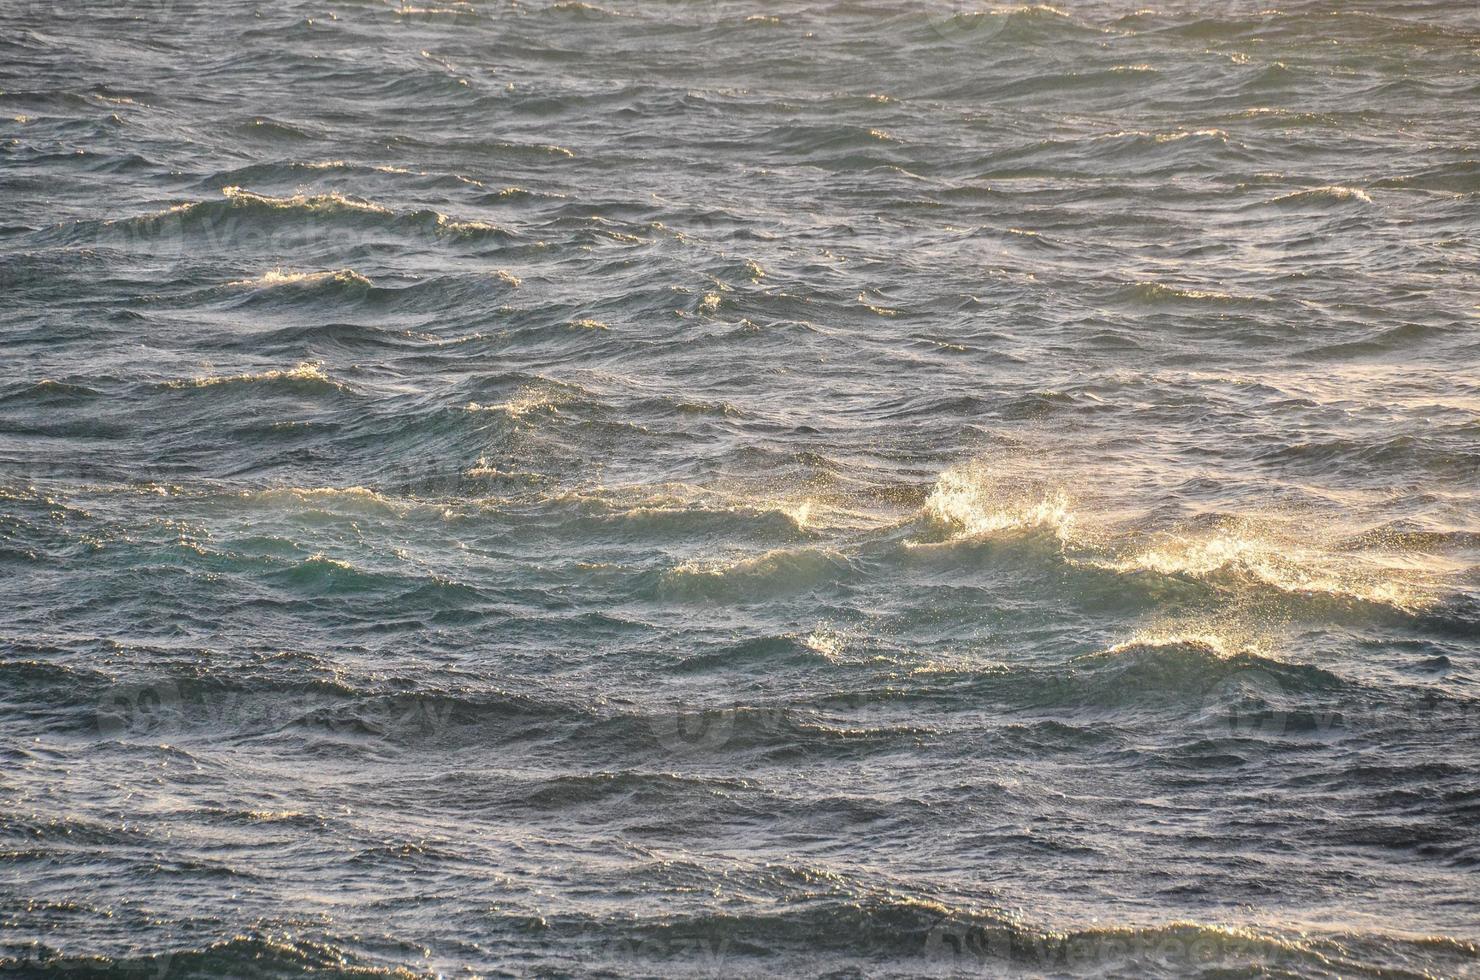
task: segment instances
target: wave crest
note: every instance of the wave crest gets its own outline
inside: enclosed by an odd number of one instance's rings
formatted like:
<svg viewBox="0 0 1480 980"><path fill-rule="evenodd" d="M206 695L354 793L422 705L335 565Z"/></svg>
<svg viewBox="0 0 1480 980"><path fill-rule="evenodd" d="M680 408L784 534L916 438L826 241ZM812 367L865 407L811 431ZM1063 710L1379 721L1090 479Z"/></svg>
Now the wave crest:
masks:
<svg viewBox="0 0 1480 980"><path fill-rule="evenodd" d="M1414 611L1427 606L1437 597L1424 569L1324 547L1319 533L1296 534L1267 522L1241 518L1202 534L1164 534L1159 542L1110 560L1090 563L1121 573L1148 572L1215 582L1228 579L1235 586L1240 580L1291 594L1324 595Z"/></svg>
<svg viewBox="0 0 1480 980"><path fill-rule="evenodd" d="M342 389L342 384L330 378L324 370L321 361L304 361L288 369L271 369L260 372L247 372L230 375L208 375L191 379L166 382L166 388L201 388L232 384L271 382L286 382Z"/></svg>
<svg viewBox="0 0 1480 980"><path fill-rule="evenodd" d="M1053 531L1059 538L1067 540L1074 530L1075 518L1067 491L1061 486L1048 485L1042 480L1014 473L986 461L974 461L946 469L940 475L921 509L921 515L926 523L944 532L949 540L978 538L1004 531L1023 531L1043 528Z"/></svg>

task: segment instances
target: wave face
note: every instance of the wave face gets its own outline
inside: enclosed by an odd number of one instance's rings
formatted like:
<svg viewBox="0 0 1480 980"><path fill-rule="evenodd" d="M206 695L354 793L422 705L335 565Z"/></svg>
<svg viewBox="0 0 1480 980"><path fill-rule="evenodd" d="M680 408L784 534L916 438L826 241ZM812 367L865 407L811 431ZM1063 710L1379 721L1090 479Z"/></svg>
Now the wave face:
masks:
<svg viewBox="0 0 1480 980"><path fill-rule="evenodd" d="M1480 340L1480 7L1456 0L999 3L610 0L283 0L275 4L19 0L0 14L0 972L158 978L325 975L760 976L1463 976L1480 974Z"/></svg>

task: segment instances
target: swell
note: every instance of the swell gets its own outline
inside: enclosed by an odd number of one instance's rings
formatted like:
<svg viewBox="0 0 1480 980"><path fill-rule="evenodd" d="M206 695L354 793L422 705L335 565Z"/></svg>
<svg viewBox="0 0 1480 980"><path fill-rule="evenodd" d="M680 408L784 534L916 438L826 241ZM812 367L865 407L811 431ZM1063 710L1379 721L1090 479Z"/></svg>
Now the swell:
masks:
<svg viewBox="0 0 1480 980"><path fill-rule="evenodd" d="M204 296L184 298L211 301L224 308L301 316L314 309L337 310L351 309L384 319L443 313L450 309L468 310L495 306L505 300L516 285L506 274L484 273L433 276L403 285L383 285L352 269L296 270L278 267L253 278L239 280L208 290ZM430 335L422 334L423 339L434 340Z"/></svg>
<svg viewBox="0 0 1480 980"><path fill-rule="evenodd" d="M58 733L129 744L167 738L184 745L208 746L222 738L234 743L332 738L355 742L373 741L396 747L474 745L528 741L550 732L564 732L592 722L590 711L546 694L440 688L399 678L371 680L283 671L282 664L271 661L211 672L157 669L112 679L104 673L40 661L0 661L7 688L28 698L31 722Z"/></svg>
<svg viewBox="0 0 1480 980"><path fill-rule="evenodd" d="M854 897L817 896L784 910L682 915L630 923L567 919L550 922L550 947L575 941L598 963L630 958L633 965L664 962L683 949L691 960L745 971L800 955L812 962L819 954L841 968L848 963L905 965L924 973L1052 971L1053 975L1073 975L1092 965L1094 972L1176 978L1208 965L1221 972L1277 972L1316 977L1390 975L1373 961L1397 954L1462 970L1477 957L1475 946L1462 941L1341 932L1298 934L1258 928L1236 928L1186 921L1144 926L1110 924L1065 932L1041 928L990 909L960 909L909 896L866 894Z"/></svg>
<svg viewBox="0 0 1480 980"><path fill-rule="evenodd" d="M675 915L624 920L565 914L532 920L508 913L496 914L486 925L528 953L537 952L561 969L632 972L659 969L679 963L710 970L750 974L823 961L844 969L886 965L924 972L1040 972L1069 975L1092 963L1097 972L1126 972L1149 977L1179 977L1208 964L1221 971L1267 972L1314 977L1405 975L1375 965L1392 957L1461 973L1474 965L1475 946L1457 940L1337 931L1301 935L1257 928L1235 928L1185 921L1150 926L1106 925L1064 932L1040 928L989 909L955 908L915 897L866 894L858 897L813 896L789 910ZM376 951L363 949L358 941L327 935L295 937L256 929L209 945L118 957L66 955L47 945L0 962L16 970L83 972L104 977L152 976L162 970L189 976L252 974L272 977L312 972L341 977L416 976L407 967L384 965Z"/></svg>
<svg viewBox="0 0 1480 980"><path fill-rule="evenodd" d="M336 234L381 232L434 241L443 240L469 243L510 241L510 234L488 221L456 218L432 209L400 210L336 191L275 197L232 186L226 186L220 200L186 202L158 212L113 220L84 220L47 229L32 236L38 244L74 246L109 242L183 260L206 250L226 254L261 245L321 244Z"/></svg>
<svg viewBox="0 0 1480 980"><path fill-rule="evenodd" d="M1218 712L1243 696L1264 697L1264 708L1313 714L1339 703L1380 703L1394 693L1362 686L1317 666L1289 662L1248 649L1226 649L1221 638L1172 634L1133 640L1056 665L1027 666L993 661L976 665L924 664L907 671L908 685L862 686L853 691L820 697L815 703L818 708L919 703L955 711L972 711L987 703L1023 712L1071 713L1091 709L1121 714L1126 721L1148 716L1176 722L1179 733L1193 740L1218 734L1225 729ZM1247 696L1236 685L1246 680L1255 683L1256 690Z"/></svg>

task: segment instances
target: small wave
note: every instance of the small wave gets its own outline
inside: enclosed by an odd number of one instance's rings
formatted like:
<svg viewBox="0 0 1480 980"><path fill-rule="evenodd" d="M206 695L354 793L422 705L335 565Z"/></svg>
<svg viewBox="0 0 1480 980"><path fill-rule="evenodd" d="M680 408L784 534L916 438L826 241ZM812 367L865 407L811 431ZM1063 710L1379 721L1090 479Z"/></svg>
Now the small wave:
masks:
<svg viewBox="0 0 1480 980"><path fill-rule="evenodd" d="M105 221L87 221L58 226L51 232L79 242L99 233L124 237L130 241L187 254L199 247L220 249L233 244L239 236L265 231L259 224L269 220L283 225L282 233L310 238L325 231L302 223L309 217L335 228L358 221L423 235L460 240L507 236L507 232L486 221L458 219L431 209L403 211L337 191L276 197L247 190L235 184L222 187L223 199L188 201L156 212Z"/></svg>
<svg viewBox="0 0 1480 980"><path fill-rule="evenodd" d="M670 520L677 528L693 528L708 519L780 517L789 530L802 531L848 518L848 512L808 497L789 498L705 488L684 484L674 484L658 487L620 487L561 493L548 498L550 502L575 504L583 511L601 519L654 523Z"/></svg>
<svg viewBox="0 0 1480 980"><path fill-rule="evenodd" d="M397 212L380 204L337 192L312 195L300 194L289 197L274 197L255 193L236 186L227 186L222 189L223 195L234 204L259 206L281 211L306 211L310 213L356 213L395 217ZM487 222L475 220L459 220L437 211L423 210L412 214L399 216L430 226L434 231L463 236L473 236L500 231L497 227Z"/></svg>
<svg viewBox="0 0 1480 980"><path fill-rule="evenodd" d="M850 567L849 561L842 553L832 549L806 547L773 549L762 554L727 560L691 560L678 565L662 576L658 590L660 594L673 598L732 599L806 591L846 576Z"/></svg>
<svg viewBox="0 0 1480 980"><path fill-rule="evenodd" d="M1121 291L1123 297L1134 302L1149 304L1182 302L1193 303L1225 303L1248 300L1222 291L1179 286L1153 281L1139 281Z"/></svg>
<svg viewBox="0 0 1480 980"><path fill-rule="evenodd" d="M1320 187L1291 192L1272 199L1269 203L1274 204L1339 203L1359 202L1365 204L1373 204L1372 198L1365 190L1354 187L1335 185L1327 185Z"/></svg>
<svg viewBox="0 0 1480 980"><path fill-rule="evenodd" d="M405 3L390 8L391 13L398 18L407 19L420 17L461 19L478 17L478 10L473 4L464 0L452 0L450 4L435 6L422 6Z"/></svg>
<svg viewBox="0 0 1480 980"><path fill-rule="evenodd" d="M893 973L935 976L1061 976L1100 975L1163 978L1218 975L1349 976L1386 972L1374 965L1396 956L1440 965L1457 974L1467 971L1477 958L1474 943L1438 936L1390 936L1377 933L1291 931L1181 920L1140 925L1105 922L1065 930L1036 925L1020 915L989 907L953 906L885 890L875 891L825 868L766 866L766 879L794 879L807 886L813 897L775 907L737 907L724 912L603 920L572 916L545 921L550 948L577 949L585 973L606 959L625 958L619 973L630 970L633 956L650 957L653 970L665 965L670 973L677 954L714 958L702 965L741 975L816 973L820 956L828 957L828 974Z"/></svg>
<svg viewBox="0 0 1480 980"><path fill-rule="evenodd" d="M1064 11L1050 4L1023 4L999 6L978 10L962 10L959 5L949 4L942 10L935 10L924 4L917 16L923 17L933 39L959 43L965 41L987 41L1005 33L1019 40L1026 40L1036 34L1060 34L1098 30L1080 24Z"/></svg>
<svg viewBox="0 0 1480 980"><path fill-rule="evenodd" d="M357 170L361 169L388 174L409 175L419 173L405 168L385 165L358 164L342 159L306 162L300 165L309 170Z"/></svg>
<svg viewBox="0 0 1480 980"><path fill-rule="evenodd" d="M1375 182L1374 187L1429 190L1461 195L1480 193L1480 160L1469 159L1416 172L1384 178Z"/></svg>
<svg viewBox="0 0 1480 980"><path fill-rule="evenodd" d="M54 404L75 401L86 401L103 397L103 393L89 386L45 378L24 388L0 395L0 404L15 402L43 404Z"/></svg>
<svg viewBox="0 0 1480 980"><path fill-rule="evenodd" d="M1149 141L1154 144L1174 143L1190 139L1211 139L1226 144L1229 140L1229 134L1224 130L1216 128L1206 128L1194 130L1175 130L1167 132L1156 132L1144 130L1123 130L1092 137L1097 141L1109 140L1124 141L1129 138L1135 141ZM1111 70L1116 72L1155 71L1147 66L1122 66Z"/></svg>

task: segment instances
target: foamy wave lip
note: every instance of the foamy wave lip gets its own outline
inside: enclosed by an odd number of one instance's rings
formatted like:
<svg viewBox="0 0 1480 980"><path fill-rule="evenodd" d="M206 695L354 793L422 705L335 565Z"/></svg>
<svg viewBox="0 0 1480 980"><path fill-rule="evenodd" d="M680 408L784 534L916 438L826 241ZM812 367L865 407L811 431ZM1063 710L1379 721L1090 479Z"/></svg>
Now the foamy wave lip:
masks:
<svg viewBox="0 0 1480 980"><path fill-rule="evenodd" d="M1363 560L1359 556L1339 553L1259 526L1254 522L1238 522L1233 526L1205 536L1168 535L1161 543L1116 559L1090 563L1121 573L1144 572L1209 580L1228 575L1241 577L1292 595L1327 595L1412 611L1426 607L1436 599L1432 585L1422 570Z"/></svg>
<svg viewBox="0 0 1480 980"><path fill-rule="evenodd" d="M358 164L344 159L334 159L330 160L315 161L303 164L305 168L315 170L325 170L366 169L381 173L400 175L426 175L421 171L415 171L405 168L387 165Z"/></svg>
<svg viewBox="0 0 1480 980"><path fill-rule="evenodd" d="M435 218L435 227L437 231L456 235L460 234L475 235L499 231L498 227L490 223L477 220L466 220L454 219L437 211Z"/></svg>
<svg viewBox="0 0 1480 980"><path fill-rule="evenodd" d="M1366 191L1360 188L1338 185L1326 185L1320 187L1291 192L1275 198L1271 203L1289 203L1316 200L1324 200L1340 202L1357 201L1367 204L1373 203L1372 199Z"/></svg>
<svg viewBox="0 0 1480 980"><path fill-rule="evenodd" d="M1138 631L1125 640L1114 644L1103 651L1104 655L1111 656L1149 649L1192 648L1224 660L1239 653L1263 654L1265 649L1262 644L1210 625L1181 628L1171 627L1152 627Z"/></svg>
<svg viewBox="0 0 1480 980"><path fill-rule="evenodd" d="M1093 141L1118 140L1128 138L1149 139L1158 144L1171 143L1193 138L1213 139L1225 143L1229 141L1229 134L1224 130L1215 127L1195 130L1177 130L1169 132L1156 132L1145 130L1121 130L1092 137ZM1111 71L1155 71L1148 66L1117 66Z"/></svg>
<svg viewBox="0 0 1480 980"><path fill-rule="evenodd" d="M801 591L823 583L843 573L849 563L841 552L827 548L798 548L776 548L757 555L749 555L728 560L698 559L683 562L663 575L660 587L664 592L720 599L763 593Z"/></svg>
<svg viewBox="0 0 1480 980"><path fill-rule="evenodd" d="M568 400L561 392L531 387L527 387L520 390L515 396L504 402L488 403L468 402L464 410L471 413L484 412L500 412L513 419L519 419L529 414L541 411L553 414L558 413L558 406Z"/></svg>
<svg viewBox="0 0 1480 980"><path fill-rule="evenodd" d="M831 661L836 662L843 652L846 646L846 637L827 624L820 624L808 634L801 641L807 648Z"/></svg>
<svg viewBox="0 0 1480 980"><path fill-rule="evenodd" d="M222 187L222 194L233 203L254 204L280 209L305 208L311 210L348 210L379 214L392 214L390 209L372 202L344 195L337 191L314 195L300 194L289 197L274 197L255 193L234 185Z"/></svg>
<svg viewBox="0 0 1480 980"><path fill-rule="evenodd" d="M667 499L654 499L640 503L622 511L626 516L641 516L667 514L681 515L703 513L744 514L777 514L783 517L797 530L806 530L814 518L814 502L810 500L792 501L737 498L717 493Z"/></svg>
<svg viewBox="0 0 1480 980"><path fill-rule="evenodd" d="M1175 286L1163 283L1143 280L1135 283L1131 290L1134 295L1144 300L1154 301L1175 300L1202 301L1230 301L1240 298L1224 292Z"/></svg>
<svg viewBox="0 0 1480 980"><path fill-rule="evenodd" d="M477 8L466 0L453 0L445 5L421 6L404 3L389 8L391 14L399 18L435 17L461 18L478 16Z"/></svg>
<svg viewBox="0 0 1480 980"><path fill-rule="evenodd" d="M806 492L789 493L775 488L760 491L746 487L706 487L679 482L655 486L636 485L567 490L553 495L548 500L567 502L599 515L622 518L683 517L714 515L730 515L742 517L781 517L796 532L879 526L876 517L816 497Z"/></svg>
<svg viewBox="0 0 1480 980"><path fill-rule="evenodd" d="M275 506L291 505L300 507L345 509L356 513L402 514L409 506L406 502L393 500L374 490L361 486L337 487L302 487L288 486L240 492L245 501Z"/></svg>
<svg viewBox="0 0 1480 980"><path fill-rule="evenodd" d="M1007 458L990 461L978 460L942 471L916 518L944 538L905 541L905 548L941 547L1006 533L1046 530L1057 536L1064 559L1070 566L1124 575L1147 574L1196 580L1226 594L1251 600L1271 589L1289 596L1348 600L1414 613L1434 605L1442 595L1445 582L1464 569L1456 563L1393 547L1354 550L1343 545L1351 530L1312 515L1246 514L1223 517L1213 526L1178 528L1149 535L1110 517L1113 511L1081 512L1060 483L1046 478L1033 463Z"/></svg>
<svg viewBox="0 0 1480 980"><path fill-rule="evenodd" d="M254 279L232 281L228 285L235 287L267 288L278 286L332 281L347 285L372 286L371 280L352 269L331 270L311 272L296 272L278 268L269 271Z"/></svg>
<svg viewBox="0 0 1480 980"><path fill-rule="evenodd" d="M207 387L226 384L277 381L281 380L318 383L342 389L342 384L330 378L323 369L321 362L304 361L289 369L273 369L261 372L229 375L212 375L190 379L166 382L166 386L173 388Z"/></svg>

